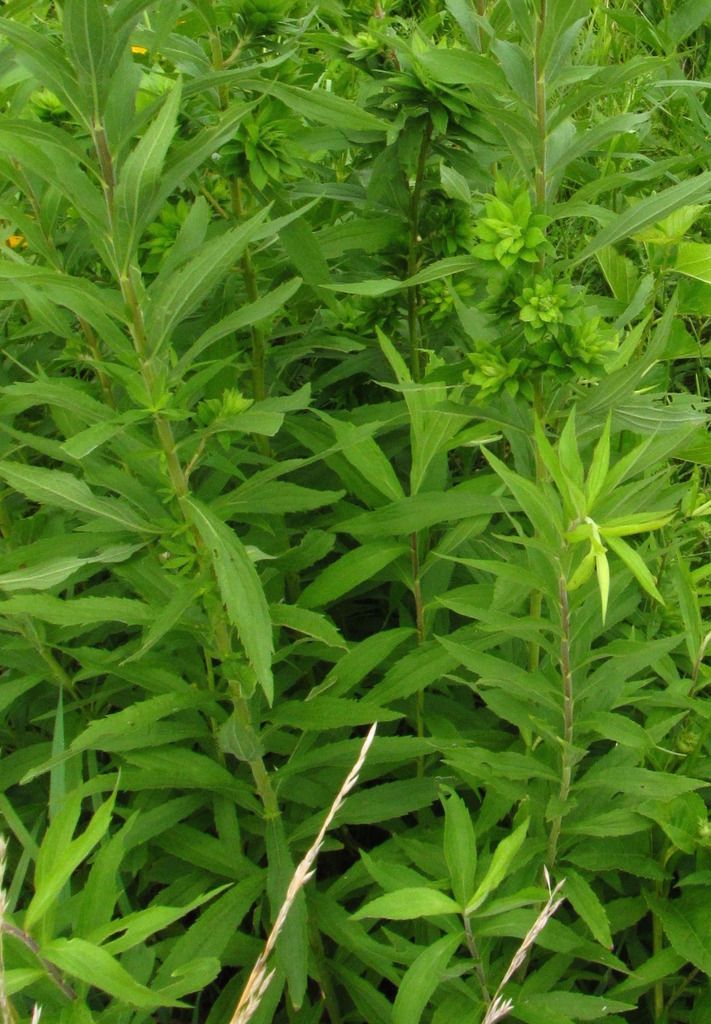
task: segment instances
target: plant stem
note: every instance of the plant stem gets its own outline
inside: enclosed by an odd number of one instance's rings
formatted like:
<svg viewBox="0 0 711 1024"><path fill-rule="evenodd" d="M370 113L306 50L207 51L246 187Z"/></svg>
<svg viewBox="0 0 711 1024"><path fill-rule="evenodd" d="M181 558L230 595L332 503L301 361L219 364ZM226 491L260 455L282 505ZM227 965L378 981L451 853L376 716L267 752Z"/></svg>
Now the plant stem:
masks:
<svg viewBox="0 0 711 1024"><path fill-rule="evenodd" d="M28 933L6 921L2 921L2 932L14 938L25 946L37 959L48 977L69 1001L73 1001L77 998L73 988L65 982L59 969L51 962L43 957L40 952L40 946Z"/></svg>
<svg viewBox="0 0 711 1024"><path fill-rule="evenodd" d="M471 927L471 923L468 915L463 915L463 922L467 947L472 958L482 995L486 1004L491 1003L491 996L487 984L486 978L477 945Z"/></svg>
<svg viewBox="0 0 711 1024"><path fill-rule="evenodd" d="M426 636L425 629L424 608L421 585L421 571L418 547L418 543L419 537L417 531L410 535L411 562L413 581L413 595L415 607L416 625L418 645L424 643Z"/></svg>
<svg viewBox="0 0 711 1024"><path fill-rule="evenodd" d="M407 266L407 278L413 277L417 270L419 241L419 224L420 206L427 161L433 130L433 123L428 116L421 143L418 157L414 184L410 195L409 212L409 236ZM410 366L413 379L419 381L422 375L422 365L419 341L418 286L410 286L407 291L408 317L408 334L410 354Z"/></svg>
<svg viewBox="0 0 711 1024"><path fill-rule="evenodd" d="M250 329L252 344L252 368L253 398L258 401L263 400L266 396L266 341L264 332L258 324L253 324ZM250 302L256 302L259 298L259 290L249 247L247 245L241 259L241 264L244 278L246 294ZM238 178L234 178L231 184L231 195L233 212L235 219L240 220L243 214L242 181Z"/></svg>
<svg viewBox="0 0 711 1024"><path fill-rule="evenodd" d="M410 535L410 545L412 576L412 592L415 610L417 645L422 645L426 640L424 606L421 584L421 570L418 546L419 540L419 533L415 532ZM417 737L421 740L424 736L424 689L417 690L415 715ZM424 773L424 757L419 755L417 765L417 774L421 777Z"/></svg>
<svg viewBox="0 0 711 1024"><path fill-rule="evenodd" d="M153 408L152 413L153 423L163 454L174 494L183 519L193 538L198 563L203 574L214 580L214 568L200 536L187 510L185 499L190 495L189 477L178 456L175 437L170 421ZM158 380L153 363L153 354L135 282L140 280L140 269L135 265L117 274L122 297L130 315L129 330L139 362L139 370L147 392L153 402L157 399ZM115 178L112 157L107 144L103 126L99 125L94 130L94 140L104 182L104 194L109 224L113 229L115 216L113 200ZM262 758L258 756L248 762L267 819L278 817L280 813L276 796ZM215 626L215 641L222 665L227 663L232 653L231 629L220 603L220 614ZM255 750L259 746L247 704L241 695L239 680L228 679L236 712L245 730L253 736ZM112 230L111 244L116 267L123 265L114 243L115 235ZM123 264L129 264L131 254L123 254Z"/></svg>
<svg viewBox="0 0 711 1024"><path fill-rule="evenodd" d="M485 17L487 12L487 0L475 0L475 5L476 13L481 17ZM484 37L481 26L477 26L477 35L479 52L483 52L484 46Z"/></svg>
<svg viewBox="0 0 711 1024"><path fill-rule="evenodd" d="M559 595L561 615L560 668L563 687L563 734L561 758L561 779L558 797L559 805L559 812L553 820L550 834L546 861L549 871L553 870L557 854L563 814L563 807L569 796L572 780L572 749L574 726L574 702L572 672L570 660L570 621L568 592L564 575L561 573L559 580Z"/></svg>
<svg viewBox="0 0 711 1024"><path fill-rule="evenodd" d="M539 420L545 431L544 405L540 382L536 382L534 386L533 407L533 413ZM540 658L540 646L534 638L528 642L528 670L532 673L538 670ZM536 484L540 485L548 476L537 445L534 445L535 473ZM529 604L529 614L534 619L540 617L542 606L542 593L539 589L531 593Z"/></svg>
<svg viewBox="0 0 711 1024"><path fill-rule="evenodd" d="M535 108L536 118L536 149L535 192L537 205L543 209L546 203L547 167L546 145L547 139L546 90L545 71L543 65L543 38L546 24L547 6L547 0L539 0L539 8L536 21L533 62L534 68Z"/></svg>

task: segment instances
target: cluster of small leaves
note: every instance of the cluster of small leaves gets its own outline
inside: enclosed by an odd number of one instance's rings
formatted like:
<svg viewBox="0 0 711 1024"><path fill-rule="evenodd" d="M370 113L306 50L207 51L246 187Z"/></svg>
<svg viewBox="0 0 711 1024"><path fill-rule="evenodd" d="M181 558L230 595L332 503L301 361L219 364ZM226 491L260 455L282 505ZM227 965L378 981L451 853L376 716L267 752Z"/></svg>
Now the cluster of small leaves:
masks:
<svg viewBox="0 0 711 1024"><path fill-rule="evenodd" d="M488 200L473 229L480 240L472 251L474 256L494 266L488 280L489 299L480 304L497 328L485 342L474 340L474 349L467 356L473 367L465 372L465 380L477 387L484 398L505 390L512 395L520 393L530 400L548 383L546 377L559 383L571 378L578 380L594 380L605 373L605 364L617 349L618 333L595 312L595 304L582 288L573 286L568 280L557 278L555 268L545 271L545 256L555 256L555 251L544 233L551 218L533 212L529 191L499 179L495 195Z"/></svg>

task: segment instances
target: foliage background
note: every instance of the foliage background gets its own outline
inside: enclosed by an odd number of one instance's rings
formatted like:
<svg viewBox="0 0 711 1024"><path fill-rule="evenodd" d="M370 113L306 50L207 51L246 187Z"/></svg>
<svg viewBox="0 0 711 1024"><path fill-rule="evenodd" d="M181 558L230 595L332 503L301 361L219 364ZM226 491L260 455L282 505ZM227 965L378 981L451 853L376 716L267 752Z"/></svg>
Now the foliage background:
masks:
<svg viewBox="0 0 711 1024"><path fill-rule="evenodd" d="M551 1024L594 1020L704 1023L709 1017L708 639L708 327L711 277L708 66L711 6L703 0L535 0L377 4L267 0L8 1L0 18L0 295L3 301L0 418L1 813L9 840L4 953L8 1019L28 1019L34 1002L60 1024L227 1023L298 860L313 839L370 723L380 724L359 788L339 813L308 891L298 899L276 952L277 973L256 1021L404 1024L479 1021L547 895L542 868L565 882L566 902L506 989L516 1021Z"/></svg>

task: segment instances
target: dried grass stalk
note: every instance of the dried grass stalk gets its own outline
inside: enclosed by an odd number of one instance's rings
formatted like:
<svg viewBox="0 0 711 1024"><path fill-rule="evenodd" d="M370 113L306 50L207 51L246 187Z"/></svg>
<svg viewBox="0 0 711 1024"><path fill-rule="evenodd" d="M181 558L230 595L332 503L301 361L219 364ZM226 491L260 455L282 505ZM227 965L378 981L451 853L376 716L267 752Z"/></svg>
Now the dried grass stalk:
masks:
<svg viewBox="0 0 711 1024"><path fill-rule="evenodd" d="M4 877L6 865L6 853L7 845L4 837L0 834L0 1024L16 1024L17 1018L8 998L5 982L5 975L3 937L5 931L11 931L11 927L5 919L7 908L7 899L4 887ZM39 1024L41 1013L41 1008L35 1005L32 1013L31 1024Z"/></svg>
<svg viewBox="0 0 711 1024"><path fill-rule="evenodd" d="M0 836L0 1019L3 1024L13 1024L13 1016L5 984L5 977L3 943L3 934L7 905L4 887L4 877L6 862L6 842L3 836Z"/></svg>
<svg viewBox="0 0 711 1024"><path fill-rule="evenodd" d="M271 931L249 977L230 1021L230 1024L247 1024L256 1011L274 975L274 970L267 971L267 963L298 892L302 889L313 875L313 867L328 830L335 816L343 805L347 796L355 786L371 745L375 736L377 725L373 724L363 743L357 760L345 780L330 808L314 842L296 868Z"/></svg>
<svg viewBox="0 0 711 1024"><path fill-rule="evenodd" d="M550 919L556 912L565 899L558 896L566 881L562 880L552 889L549 871L544 867L544 874L549 893L547 901L534 922L511 961L498 987L483 1019L481 1024L494 1024L509 1014L513 1008L513 1002L508 999L504 1000L502 995L503 989L526 959L528 952Z"/></svg>

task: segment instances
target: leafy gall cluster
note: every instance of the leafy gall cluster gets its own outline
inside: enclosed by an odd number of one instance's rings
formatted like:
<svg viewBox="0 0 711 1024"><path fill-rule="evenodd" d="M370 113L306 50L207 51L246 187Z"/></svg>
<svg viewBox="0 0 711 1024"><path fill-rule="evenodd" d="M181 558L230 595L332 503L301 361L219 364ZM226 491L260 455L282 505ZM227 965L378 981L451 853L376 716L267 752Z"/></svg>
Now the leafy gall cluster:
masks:
<svg viewBox="0 0 711 1024"><path fill-rule="evenodd" d="M508 182L499 180L495 194L486 201L483 215L473 228L481 242L473 248L473 254L483 261L496 263L487 280L488 298L483 302L490 328L486 338L474 338L474 350L467 354L472 368L465 371L463 379L479 388L486 397L503 391L531 398L544 377L562 380L577 376L588 381L603 373L605 360L617 347L617 335L601 318L584 290L556 277L554 271L544 272L544 255L556 253L543 233L549 219L533 211L529 194L525 189L517 190Z"/></svg>
<svg viewBox="0 0 711 1024"><path fill-rule="evenodd" d="M485 205L484 214L475 227L475 232L482 242L474 248L474 254L483 260L496 261L504 268L512 268L519 260L530 264L538 262L543 253L553 251L542 230L549 224L549 218L533 212L530 196L525 188L515 193L510 184L501 179L497 182L495 193Z"/></svg>

